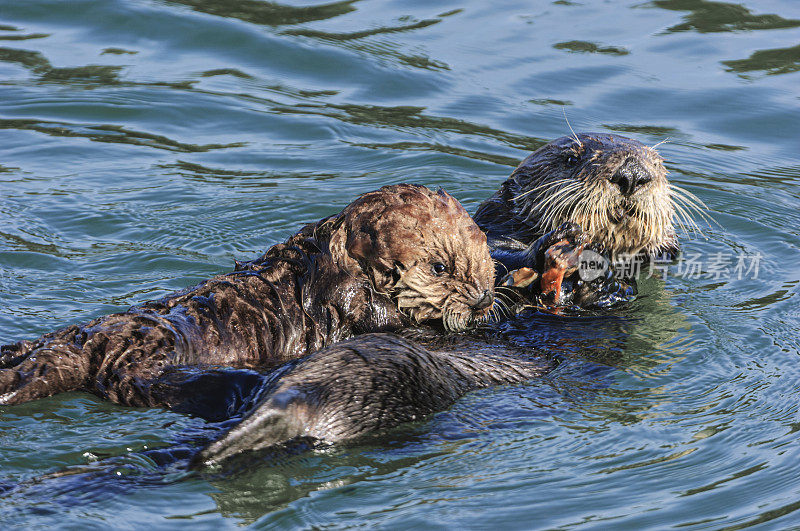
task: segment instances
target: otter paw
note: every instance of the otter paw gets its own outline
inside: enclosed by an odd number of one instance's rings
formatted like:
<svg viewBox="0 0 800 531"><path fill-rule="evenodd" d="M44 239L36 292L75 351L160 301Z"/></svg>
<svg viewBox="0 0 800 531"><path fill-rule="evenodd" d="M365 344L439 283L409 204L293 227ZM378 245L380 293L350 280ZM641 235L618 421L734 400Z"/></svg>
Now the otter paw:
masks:
<svg viewBox="0 0 800 531"><path fill-rule="evenodd" d="M4 349L4 364L0 366L0 405L13 405L63 392L76 390L84 388L88 377L89 361L77 353L55 345L50 347L37 348L21 354L12 350L10 358L5 356L10 350Z"/></svg>
<svg viewBox="0 0 800 531"><path fill-rule="evenodd" d="M544 300L551 300L553 304L560 304L562 296L562 286L565 278L572 277L579 269L580 257L585 245L564 239L555 243L544 251L544 265L540 282L540 288Z"/></svg>
<svg viewBox="0 0 800 531"><path fill-rule="evenodd" d="M523 267L509 272L498 281L497 285L501 286L519 288L521 289L529 286L539 278L539 273L533 269L528 267Z"/></svg>
<svg viewBox="0 0 800 531"><path fill-rule="evenodd" d="M531 244L526 251L529 265L541 273L545 270L546 255L548 249L557 244L568 243L575 245L581 244L588 240L582 229L578 224L567 222L561 225L557 228L545 234Z"/></svg>

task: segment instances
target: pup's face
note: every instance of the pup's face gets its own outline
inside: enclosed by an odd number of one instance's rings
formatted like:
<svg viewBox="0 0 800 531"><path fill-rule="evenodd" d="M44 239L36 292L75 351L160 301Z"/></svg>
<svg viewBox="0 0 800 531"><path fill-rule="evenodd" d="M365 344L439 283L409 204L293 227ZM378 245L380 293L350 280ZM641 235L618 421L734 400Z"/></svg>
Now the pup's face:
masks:
<svg viewBox="0 0 800 531"><path fill-rule="evenodd" d="M441 319L445 329L453 331L461 330L486 317L493 303L494 268L485 236L458 201L444 191L433 192L424 187L412 185L386 186L378 191L365 194L344 211L347 234L346 249L349 257L356 261L372 282L377 291L387 293L397 304L398 308L416 322Z"/></svg>

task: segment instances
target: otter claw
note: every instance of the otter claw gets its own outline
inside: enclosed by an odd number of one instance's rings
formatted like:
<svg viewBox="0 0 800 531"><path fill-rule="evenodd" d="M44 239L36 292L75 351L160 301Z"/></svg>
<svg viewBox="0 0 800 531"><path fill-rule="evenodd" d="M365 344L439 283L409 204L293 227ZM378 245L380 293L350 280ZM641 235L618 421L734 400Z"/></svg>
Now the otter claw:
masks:
<svg viewBox="0 0 800 531"><path fill-rule="evenodd" d="M523 267L512 271L507 274L499 281L498 285L502 286L520 288L525 288L531 284L539 278L539 273L533 269L528 267Z"/></svg>

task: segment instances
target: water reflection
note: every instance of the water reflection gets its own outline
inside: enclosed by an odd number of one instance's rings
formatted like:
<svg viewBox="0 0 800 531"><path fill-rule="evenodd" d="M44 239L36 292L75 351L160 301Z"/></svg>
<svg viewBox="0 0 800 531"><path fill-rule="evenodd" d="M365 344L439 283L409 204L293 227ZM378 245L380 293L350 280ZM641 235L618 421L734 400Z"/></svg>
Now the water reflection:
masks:
<svg viewBox="0 0 800 531"><path fill-rule="evenodd" d="M727 71L742 74L753 72L763 71L766 75L771 75L786 74L800 71L800 45L791 47L771 49L767 50L759 50L753 53L746 59L721 61L727 67Z"/></svg>
<svg viewBox="0 0 800 531"><path fill-rule="evenodd" d="M621 56L628 55L630 52L624 48L609 46L605 46L590 42L582 41L570 41L558 43L553 45L553 48L561 50L566 50L572 52L595 53L616 56Z"/></svg>
<svg viewBox="0 0 800 531"><path fill-rule="evenodd" d="M349 13L357 9L353 6L359 0L349 0L299 7L273 2L264 2L256 0L166 0L168 3L187 6L196 11L217 16L233 18L254 24L273 26L291 25L308 22L329 19Z"/></svg>
<svg viewBox="0 0 800 531"><path fill-rule="evenodd" d="M352 143L353 146L381 151L390 150L397 150L401 152L411 152L415 151L443 153L460 157L484 161L505 166L514 167L519 164L519 159L504 156L486 152L465 149L446 144L419 142L396 142L394 143ZM541 141L541 145L546 144L546 141Z"/></svg>
<svg viewBox="0 0 800 531"><path fill-rule="evenodd" d="M661 9L680 11L690 11L684 18L685 22L671 27L665 31L672 33L687 31L696 31L701 33L782 29L800 27L800 20L784 18L776 14L754 14L742 4L704 0L654 0L650 4Z"/></svg>
<svg viewBox="0 0 800 531"><path fill-rule="evenodd" d="M187 153L202 152L243 146L245 143L238 142L223 144L208 144L200 145L178 142L165 136L139 131L131 130L123 126L111 125L91 125L62 122L39 121L28 119L0 119L0 130L5 129L25 130L34 131L56 137L76 137L85 138L95 142L128 144L147 147L169 151Z"/></svg>
<svg viewBox="0 0 800 531"><path fill-rule="evenodd" d="M338 46L344 48L382 58L391 59L402 65L425 70L451 70L448 64L418 53L414 54L405 53L397 50L398 46L395 39L367 39L370 37L386 35L423 29L441 22L441 18L422 20L403 25L385 26L364 30L342 33L338 33L309 29L286 30L281 33L285 35L299 36Z"/></svg>
<svg viewBox="0 0 800 531"><path fill-rule="evenodd" d="M274 110L278 113L316 115L331 118L348 123L378 127L387 127L401 131L409 129L413 131L425 130L458 133L464 135L475 135L488 137L520 150L533 151L548 142L543 139L510 133L457 118L425 114L425 107L409 106L400 106L388 107L373 105L341 104L298 104L300 105L275 107Z"/></svg>
<svg viewBox="0 0 800 531"><path fill-rule="evenodd" d="M397 26L380 27L371 29L344 33L338 33L307 29L286 30L282 34L308 37L318 39L324 41L331 41L335 42L342 41L357 40L376 35L396 33L425 28L440 22L442 19L428 19L409 24Z"/></svg>

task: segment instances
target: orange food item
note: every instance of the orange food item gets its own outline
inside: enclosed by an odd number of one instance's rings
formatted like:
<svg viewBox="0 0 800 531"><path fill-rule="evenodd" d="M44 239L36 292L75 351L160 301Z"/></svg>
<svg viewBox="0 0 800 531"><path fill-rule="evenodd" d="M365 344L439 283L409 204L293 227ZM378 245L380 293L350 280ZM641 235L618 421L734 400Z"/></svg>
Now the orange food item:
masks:
<svg viewBox="0 0 800 531"><path fill-rule="evenodd" d="M545 264L540 283L542 294L547 295L553 293L553 304L558 303L561 293L561 287L564 279L578 270L579 258L584 246L583 244L573 245L568 240L562 240L549 247L545 252Z"/></svg>

